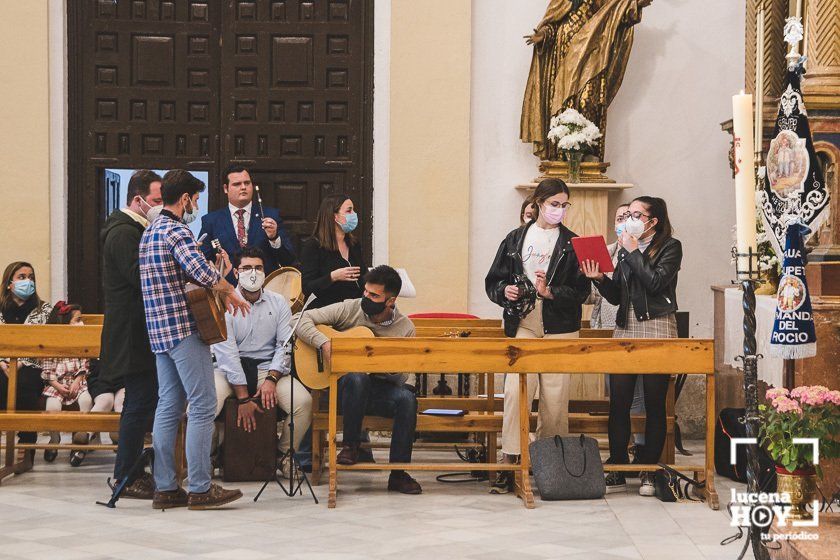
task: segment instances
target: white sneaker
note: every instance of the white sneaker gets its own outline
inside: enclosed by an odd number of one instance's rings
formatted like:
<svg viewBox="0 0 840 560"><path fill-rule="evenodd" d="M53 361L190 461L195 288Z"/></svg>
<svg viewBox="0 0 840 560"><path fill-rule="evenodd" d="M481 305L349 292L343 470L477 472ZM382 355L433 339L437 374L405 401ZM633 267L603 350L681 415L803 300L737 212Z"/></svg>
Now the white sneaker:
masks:
<svg viewBox="0 0 840 560"><path fill-rule="evenodd" d="M649 497L655 496L654 473L644 471L640 473L640 477L641 483L639 490L639 495Z"/></svg>

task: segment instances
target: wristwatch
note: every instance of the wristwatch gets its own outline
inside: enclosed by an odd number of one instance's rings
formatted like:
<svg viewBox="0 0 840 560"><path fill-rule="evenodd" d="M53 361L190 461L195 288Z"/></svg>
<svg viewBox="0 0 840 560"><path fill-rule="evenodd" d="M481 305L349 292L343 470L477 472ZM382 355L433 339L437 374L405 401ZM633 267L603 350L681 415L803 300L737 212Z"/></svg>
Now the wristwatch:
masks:
<svg viewBox="0 0 840 560"><path fill-rule="evenodd" d="M267 382L269 380L277 384L280 378L273 374L269 374L266 378Z"/></svg>
<svg viewBox="0 0 840 560"><path fill-rule="evenodd" d="M252 399L251 397L247 397L245 398L237 399L238 405L242 405L247 404L247 403L252 401Z"/></svg>

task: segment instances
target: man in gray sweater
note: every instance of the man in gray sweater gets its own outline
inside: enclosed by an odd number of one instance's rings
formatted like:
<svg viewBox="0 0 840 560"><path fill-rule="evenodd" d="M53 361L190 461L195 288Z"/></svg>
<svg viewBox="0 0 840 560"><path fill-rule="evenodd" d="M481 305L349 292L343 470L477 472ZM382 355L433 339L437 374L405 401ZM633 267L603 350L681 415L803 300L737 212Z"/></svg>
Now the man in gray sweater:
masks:
<svg viewBox="0 0 840 560"><path fill-rule="evenodd" d="M417 402L413 389L405 384L405 375L374 375L354 373L342 376L338 384L339 413L343 415L343 446L337 458L337 464L352 465L358 461L364 415L394 418L390 451L390 463L410 463L416 426ZM414 337L415 331L413 323L396 309L396 301L402 285L399 275L393 268L383 265L370 270L365 277L364 298L345 301L305 312L296 331L297 336L308 345L321 350L323 360L328 363L331 356L331 343L329 338L316 329L316 325L327 325L341 332L357 326L367 327L378 337ZM403 470L392 470L389 478L388 489L406 494L421 494L421 486Z"/></svg>

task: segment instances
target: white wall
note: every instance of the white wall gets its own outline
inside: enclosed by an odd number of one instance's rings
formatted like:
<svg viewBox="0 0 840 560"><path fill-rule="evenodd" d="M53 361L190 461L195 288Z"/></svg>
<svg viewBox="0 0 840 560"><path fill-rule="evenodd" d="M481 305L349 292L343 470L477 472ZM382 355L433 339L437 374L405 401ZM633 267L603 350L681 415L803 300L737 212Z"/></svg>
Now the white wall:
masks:
<svg viewBox="0 0 840 560"><path fill-rule="evenodd" d="M729 140L718 124L731 117L731 95L743 87L744 5L730 0L654 0L637 27L634 45L622 88L610 108L607 131L607 160L612 163L608 173L613 179L638 185L620 195L626 200L644 194L665 197L678 238L683 242L685 255L677 294L681 309L691 311L693 336L712 336L713 311L710 285L728 281L732 274L728 256L734 219L733 183L728 166ZM499 316L499 308L486 300L482 281L502 237L518 223L518 211L522 198L513 186L536 176L538 161L518 139L522 96L532 54L522 38L542 18L547 0L473 0L472 121L470 289L470 312L483 316Z"/></svg>

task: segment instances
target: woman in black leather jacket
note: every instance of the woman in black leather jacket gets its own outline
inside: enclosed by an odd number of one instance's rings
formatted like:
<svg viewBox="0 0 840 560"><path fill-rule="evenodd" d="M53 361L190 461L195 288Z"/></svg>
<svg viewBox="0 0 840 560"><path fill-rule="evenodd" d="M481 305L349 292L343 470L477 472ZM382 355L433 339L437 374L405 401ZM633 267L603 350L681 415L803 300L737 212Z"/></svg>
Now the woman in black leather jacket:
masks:
<svg viewBox="0 0 840 560"><path fill-rule="evenodd" d="M682 258L682 244L673 237L665 201L660 198L643 196L632 201L625 220L625 229L619 241L620 245L616 269L611 278L599 272L597 262L584 260L582 267L584 274L594 282L601 295L614 305L619 305L616 320L615 338L676 338L676 285ZM635 461L644 464L654 464L658 462L664 446L666 430L665 402L670 375L643 375L644 397L646 412L645 445L636 453ZM637 375L623 374L610 376L610 413L608 426L611 464L629 464L627 448L631 430L630 412ZM607 492L624 491L626 487L624 476L617 472L607 475ZM653 473L642 472L641 479L640 495L654 496Z"/></svg>
<svg viewBox="0 0 840 560"><path fill-rule="evenodd" d="M577 235L561 224L569 206L569 189L563 181L548 178L539 184L532 197L536 219L510 232L502 242L485 280L486 294L495 303L506 308L503 315L506 336L521 338L575 338L579 336L582 303L587 299L591 288L590 282L581 271L570 240ZM539 375L540 398L539 403L540 435L544 437L568 433L569 375ZM519 388L517 376L508 376L505 381L505 390L502 447L505 462L513 462L519 454L518 406ZM510 489L511 472L501 472L491 491L502 494ZM513 308L527 295L536 293L533 309L523 316ZM529 402L533 401L536 392L538 375L528 375L527 383ZM522 284L515 281L516 277L532 290L522 291Z"/></svg>

